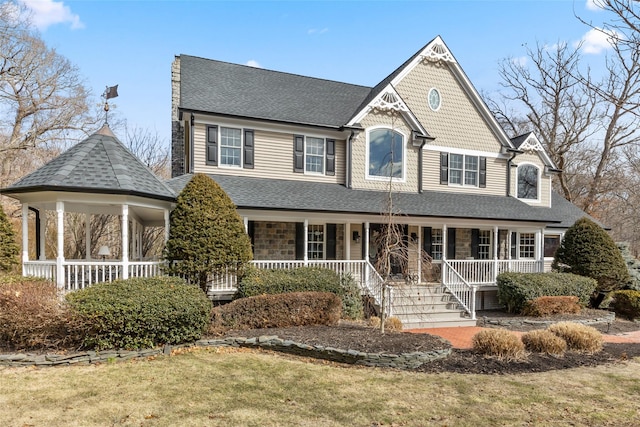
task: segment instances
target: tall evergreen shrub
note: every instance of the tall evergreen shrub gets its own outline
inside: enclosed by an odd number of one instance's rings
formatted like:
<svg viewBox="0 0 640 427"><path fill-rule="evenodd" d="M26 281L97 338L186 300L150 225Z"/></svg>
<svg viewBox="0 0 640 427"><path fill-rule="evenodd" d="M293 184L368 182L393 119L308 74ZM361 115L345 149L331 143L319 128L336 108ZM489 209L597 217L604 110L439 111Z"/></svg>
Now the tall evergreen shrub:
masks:
<svg viewBox="0 0 640 427"><path fill-rule="evenodd" d="M14 230L5 213L1 205L0 206L0 272L5 271L10 271L18 264L19 248L16 243Z"/></svg>
<svg viewBox="0 0 640 427"><path fill-rule="evenodd" d="M169 238L166 245L164 255L169 265L169 273L184 276L193 283L197 283L205 290L208 275L221 273L231 268L241 271L245 263L252 259L251 241L245 231L243 222L230 198L214 180L203 174L196 174L184 188L178 197L176 207L171 213Z"/></svg>
<svg viewBox="0 0 640 427"><path fill-rule="evenodd" d="M592 278L598 282L597 291L606 291L620 289L626 286L630 279L628 271L620 251L613 240L602 227L585 217L577 221L567 231L555 255L553 268Z"/></svg>

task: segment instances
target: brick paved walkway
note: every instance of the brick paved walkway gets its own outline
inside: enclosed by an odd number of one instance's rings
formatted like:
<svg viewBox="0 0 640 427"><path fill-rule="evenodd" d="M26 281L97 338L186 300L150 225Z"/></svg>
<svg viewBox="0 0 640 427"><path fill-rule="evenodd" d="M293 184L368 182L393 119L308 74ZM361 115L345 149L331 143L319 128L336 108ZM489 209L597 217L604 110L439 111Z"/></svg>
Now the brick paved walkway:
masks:
<svg viewBox="0 0 640 427"><path fill-rule="evenodd" d="M450 342L454 348L463 349L467 349L472 347L472 337L480 331L488 328L476 327L451 327L449 328L440 328L418 329L409 330L406 332L415 333L426 333L442 337ZM610 343L640 343L640 331L636 331L627 333L615 335L611 335L603 334L604 341ZM513 331L513 333L521 336L522 332Z"/></svg>

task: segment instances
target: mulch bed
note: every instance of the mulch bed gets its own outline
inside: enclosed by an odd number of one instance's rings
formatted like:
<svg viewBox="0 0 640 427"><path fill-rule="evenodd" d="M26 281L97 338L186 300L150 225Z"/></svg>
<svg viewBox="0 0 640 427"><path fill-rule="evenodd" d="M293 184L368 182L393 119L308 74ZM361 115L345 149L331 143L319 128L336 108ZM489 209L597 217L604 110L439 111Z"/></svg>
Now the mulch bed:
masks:
<svg viewBox="0 0 640 427"><path fill-rule="evenodd" d="M355 323L344 322L336 326L315 326L284 328L258 329L226 332L227 336L259 337L264 335L273 336L307 344L369 352L391 353L395 354L449 348L450 344L441 338L433 335L388 331L383 335L376 329ZM484 356L473 351L453 349L450 357L425 364L416 370L421 372L438 373L443 372L485 374L511 374L546 371L599 365L624 361L634 357L640 357L640 344L613 344L607 343L601 352L594 354L568 352L562 357L558 357L540 354L529 354L525 361L510 361ZM640 330L640 323L617 319L611 324L598 325L597 329L610 334ZM587 311L580 315L562 316L554 316L547 318L556 321L591 318L595 314ZM508 329L526 331L537 328L525 325L520 327L511 327ZM514 316L502 313L498 315L506 318Z"/></svg>

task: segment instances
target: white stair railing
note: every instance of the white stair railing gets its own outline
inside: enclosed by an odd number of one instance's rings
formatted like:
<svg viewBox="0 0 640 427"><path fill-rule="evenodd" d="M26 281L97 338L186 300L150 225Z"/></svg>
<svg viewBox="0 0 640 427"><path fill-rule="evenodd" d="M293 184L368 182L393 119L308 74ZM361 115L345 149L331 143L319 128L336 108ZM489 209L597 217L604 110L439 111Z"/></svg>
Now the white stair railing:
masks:
<svg viewBox="0 0 640 427"><path fill-rule="evenodd" d="M443 260L443 286L447 289L470 316L472 321L476 319L475 307L476 301L476 285L470 285L462 276L447 260Z"/></svg>

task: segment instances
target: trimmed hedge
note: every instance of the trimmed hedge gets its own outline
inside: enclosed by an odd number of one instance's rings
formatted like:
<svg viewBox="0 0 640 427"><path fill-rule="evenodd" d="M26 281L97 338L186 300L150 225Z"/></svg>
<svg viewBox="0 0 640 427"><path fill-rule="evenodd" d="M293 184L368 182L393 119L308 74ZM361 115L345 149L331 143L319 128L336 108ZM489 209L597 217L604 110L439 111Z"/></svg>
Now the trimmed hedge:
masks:
<svg viewBox="0 0 640 427"><path fill-rule="evenodd" d="M587 305L597 286L597 282L593 279L568 273L502 273L497 276L498 294L498 299L501 304L505 305L508 312L515 313L520 313L527 302L543 296L578 296L579 304L583 307Z"/></svg>
<svg viewBox="0 0 640 427"><path fill-rule="evenodd" d="M271 295L295 292L327 292L335 294L342 300L343 316L352 319L361 319L363 315L363 305L359 287L350 274L340 275L329 269L314 267L302 267L289 270L279 269L269 270L250 267L246 271L238 287L235 299L244 298L267 294Z"/></svg>
<svg viewBox="0 0 640 427"><path fill-rule="evenodd" d="M155 277L151 278L135 278L104 283L98 283L88 288L67 294L66 299L82 339L82 347L100 350L113 348L132 349L152 347L164 344L175 344L194 341L201 338L208 324L212 305L203 292L196 286L187 285L184 280L176 277Z"/></svg>
<svg viewBox="0 0 640 427"><path fill-rule="evenodd" d="M573 314L581 312L581 308L578 302L578 297L574 296L542 296L526 302L522 312L522 314L527 316L542 317L557 314Z"/></svg>
<svg viewBox="0 0 640 427"><path fill-rule="evenodd" d="M324 292L293 292L274 295L263 295L238 299L228 304L214 308L212 312L211 327L210 332L216 332L227 329L248 329L271 328L312 325L333 325L339 321L341 312L341 301L335 294Z"/></svg>
<svg viewBox="0 0 640 427"><path fill-rule="evenodd" d="M634 290L619 290L621 291L616 291L611 294L612 300L609 307L613 309L617 315L620 315L632 320L636 318L640 318L640 291Z"/></svg>

